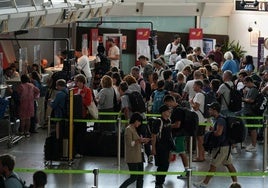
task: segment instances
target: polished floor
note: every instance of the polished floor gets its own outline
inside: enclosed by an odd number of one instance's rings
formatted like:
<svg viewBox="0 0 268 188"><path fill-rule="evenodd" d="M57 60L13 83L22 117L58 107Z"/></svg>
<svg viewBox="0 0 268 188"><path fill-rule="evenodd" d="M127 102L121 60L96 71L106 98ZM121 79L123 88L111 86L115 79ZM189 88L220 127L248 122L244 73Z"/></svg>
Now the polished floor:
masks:
<svg viewBox="0 0 268 188"><path fill-rule="evenodd" d="M43 151L44 143L47 133L47 131L43 129L38 129L39 133L33 135L29 138L24 138L17 143L12 148L8 149L6 143L0 143L0 153L10 153L16 157L16 168L26 168L40 170L46 169L43 158ZM80 159L76 159L71 167L66 163L56 163L48 169L79 170L92 170L96 168L104 171L105 173L100 172L98 179L98 188L116 188L129 176L124 174L112 174L107 170L117 170L118 168L117 158L105 157L84 157ZM48 183L46 187L51 188L91 188L94 184L94 177L92 173L84 174L77 174L71 173L67 174L63 170L64 174L48 173ZM258 152L254 153L246 152L238 147L238 154L234 154L233 157L234 164L238 172L251 172L247 174L252 176L252 172L262 172L263 166L263 145L258 145ZM237 177L239 182L243 188L263 188L268 187L268 177L262 176ZM166 179L165 188L182 188L187 187L187 179L177 179L176 175L168 175ZM208 187L215 188L220 188L229 187L231 181L230 177L224 176L216 176L211 180ZM192 163L193 171L206 171L209 166L209 158L205 162L199 163ZM180 158L171 163L169 170L170 172L183 171L183 167ZM154 187L154 176L149 174L144 176L144 188L149 188ZM29 185L32 181L32 170L28 172L19 172L19 174ZM147 171L155 171L156 167L150 164L144 163L145 169ZM203 176L198 176L194 175L191 182L194 182L202 180ZM121 170L127 170L127 166L121 158ZM217 171L226 172L225 168L221 168ZM128 187L135 188L134 184Z"/></svg>

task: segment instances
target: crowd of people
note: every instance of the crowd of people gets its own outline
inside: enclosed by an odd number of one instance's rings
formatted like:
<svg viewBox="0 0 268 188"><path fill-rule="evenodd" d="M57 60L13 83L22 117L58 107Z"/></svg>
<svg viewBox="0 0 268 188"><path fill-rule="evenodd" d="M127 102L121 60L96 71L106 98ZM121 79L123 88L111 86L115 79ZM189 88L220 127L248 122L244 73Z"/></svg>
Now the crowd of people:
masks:
<svg viewBox="0 0 268 188"><path fill-rule="evenodd" d="M74 93L82 96L82 112L81 117L87 119L91 118L87 108L93 101L101 112L121 111L124 119L129 120L129 124L124 128L125 134L125 158L130 170L143 171L141 147L144 147L148 162L152 163L152 156L155 156L155 165L158 166L157 171L168 171L171 153L181 156L185 171L189 166L186 151L184 136L171 138L175 140L175 148L170 147L169 138L173 128L178 128L183 121L182 112L176 107L182 107L190 109L198 115L199 123L204 123L210 120L204 116L205 104L205 93L216 100L209 109L209 114L215 121L211 129L215 131L216 136L224 136L226 123L220 116L233 116L237 115L252 116L256 115L251 107L259 93L268 93L268 56L263 65L257 71L254 65L252 56L248 55L239 59L234 52L228 51L223 54L221 50L221 45L217 44L214 49L207 54L203 53L200 47L193 48L189 47L185 48L181 43L179 35L174 35L174 41L167 45L164 55L150 61L148 57L142 55L138 57L139 64L131 68L130 72L125 74L120 70L119 62L120 56L119 51L112 39L108 40L111 48L106 59L110 60L109 69L105 68L99 85L92 87L94 78L89 65L89 60L86 54L77 53L77 67L80 73L69 77L68 63L63 61L63 69L51 75L48 84L49 88L44 96L43 89L40 83L40 74L38 66L34 65L30 77L25 74L20 76L21 84L17 89L20 98L19 115L21 122L20 133L30 137L30 131L35 132L36 128L31 128L30 118L35 117L35 127L45 115L36 115L40 106L46 109L46 116L52 112L47 109L52 107L55 117L64 117L66 113L61 110L66 108L64 97L68 91L67 88L74 88ZM134 107L129 94L137 91L142 97L146 106L146 113L161 113L161 119L149 135L141 125L145 117L144 112L140 113L133 111ZM206 160L203 144L204 134L209 129L204 126L198 126L196 141L196 157L193 162L202 162ZM229 109L230 101L230 87L239 90L243 103L241 110L234 112ZM220 155L211 162L209 171L213 173L220 164L224 164L231 172L235 172L231 157ZM257 152L257 139L262 140L262 132L256 128L250 128L251 144L246 147L247 152ZM132 175L120 187L125 187L137 180L137 187L143 187L143 177L138 175ZM99 131L116 131L116 126L98 124L93 127ZM19 76L13 65L4 72L7 79ZM162 188L165 180L165 175L156 175L156 188ZM194 186L198 187L206 187L211 177L206 177L204 181ZM81 135L86 132L86 124L78 129L76 134ZM35 111L34 101L43 96L47 101L39 100ZM235 144L232 148L233 155L237 152ZM99 47L99 51L102 56L104 48ZM237 182L237 177L232 177L233 182ZM96 63L97 71L102 68ZM254 123L254 120L247 120L247 123ZM79 145L75 149L79 155ZM103 57L101 57L97 63L100 63ZM46 62L42 65L43 71ZM99 116L104 120L106 117Z"/></svg>

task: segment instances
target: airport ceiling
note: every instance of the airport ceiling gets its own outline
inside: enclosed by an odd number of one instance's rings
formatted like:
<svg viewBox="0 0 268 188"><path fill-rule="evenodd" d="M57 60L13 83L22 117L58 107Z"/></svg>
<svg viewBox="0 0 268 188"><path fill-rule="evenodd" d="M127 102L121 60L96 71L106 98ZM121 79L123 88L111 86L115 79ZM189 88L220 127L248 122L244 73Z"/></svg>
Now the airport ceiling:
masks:
<svg viewBox="0 0 268 188"><path fill-rule="evenodd" d="M233 10L234 0L165 0L167 1L159 0L0 0L0 33L6 33L21 30L25 30L48 26L53 26L61 24L66 24L78 21L85 21L95 17L120 16L202 16L206 17L229 16Z"/></svg>

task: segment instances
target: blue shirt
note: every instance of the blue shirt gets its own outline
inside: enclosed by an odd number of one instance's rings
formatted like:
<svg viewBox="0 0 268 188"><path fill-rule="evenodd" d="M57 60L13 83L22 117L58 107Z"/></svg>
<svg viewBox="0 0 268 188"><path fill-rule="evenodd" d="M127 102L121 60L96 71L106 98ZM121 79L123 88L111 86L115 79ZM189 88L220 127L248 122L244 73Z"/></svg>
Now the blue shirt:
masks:
<svg viewBox="0 0 268 188"><path fill-rule="evenodd" d="M213 119L213 127L215 132L217 130L217 126L223 126L223 130L222 135L219 136L219 141L221 142L221 146L228 146L229 144L227 138L227 129L226 120L221 115L215 119Z"/></svg>
<svg viewBox="0 0 268 188"><path fill-rule="evenodd" d="M12 177L10 177L6 178L5 183L5 187L8 188L23 188L22 184L19 180L19 179L18 175L13 172L12 171L11 176L14 176ZM17 177L14 177L15 175Z"/></svg>
<svg viewBox="0 0 268 188"><path fill-rule="evenodd" d="M230 70L234 76L235 75L236 75L239 70L237 65L235 61L233 60L226 60L223 65L221 69L222 71L223 72L227 70Z"/></svg>

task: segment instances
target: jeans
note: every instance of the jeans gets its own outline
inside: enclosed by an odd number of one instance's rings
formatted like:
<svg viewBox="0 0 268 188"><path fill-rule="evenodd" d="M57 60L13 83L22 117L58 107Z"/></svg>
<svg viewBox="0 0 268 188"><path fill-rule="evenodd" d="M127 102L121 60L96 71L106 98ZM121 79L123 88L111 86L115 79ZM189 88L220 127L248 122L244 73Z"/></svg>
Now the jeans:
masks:
<svg viewBox="0 0 268 188"><path fill-rule="evenodd" d="M131 174L130 177L121 184L120 188L127 188L128 186L136 181L136 188L142 188L143 186L143 175L139 175ZM129 170L130 171L143 171L143 162L139 162L141 163L127 163Z"/></svg>

